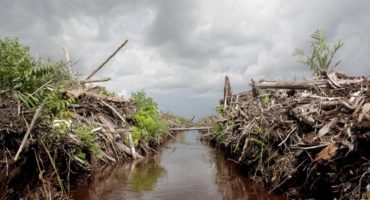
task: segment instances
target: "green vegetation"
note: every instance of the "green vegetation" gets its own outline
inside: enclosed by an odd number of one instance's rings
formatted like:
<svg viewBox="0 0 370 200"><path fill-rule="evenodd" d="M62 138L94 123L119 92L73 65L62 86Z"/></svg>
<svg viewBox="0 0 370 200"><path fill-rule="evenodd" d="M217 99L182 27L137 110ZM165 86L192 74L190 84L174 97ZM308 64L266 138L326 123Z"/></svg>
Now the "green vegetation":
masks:
<svg viewBox="0 0 370 200"><path fill-rule="evenodd" d="M219 114L221 114L223 111L223 105L220 104L216 106L215 111Z"/></svg>
<svg viewBox="0 0 370 200"><path fill-rule="evenodd" d="M29 47L19 43L18 39L11 39L7 38L3 40L0 39L0 90L3 92L9 92L13 94L28 108L34 108L43 105L43 110L44 116L54 117L59 113L64 110L77 100L73 99L74 98L63 99L58 89L60 89L72 84L72 81L68 80L65 63L61 62L54 62L44 59L35 60L30 54Z"/></svg>
<svg viewBox="0 0 370 200"><path fill-rule="evenodd" d="M18 89L24 86L24 80L22 79L25 75L34 65L34 61L29 52L29 47L20 44L17 39L11 39L7 38L3 40L0 39L0 78L1 76L0 85L0 90Z"/></svg>
<svg viewBox="0 0 370 200"><path fill-rule="evenodd" d="M144 90L139 92L133 93L131 97L131 101L137 106L137 111L133 117L135 122L135 126L132 129L133 134L132 135L135 144L137 145L141 138L144 142L151 138L157 139L163 136L169 131L169 127L166 121L162 119L156 102L151 98L146 96Z"/></svg>
<svg viewBox="0 0 370 200"><path fill-rule="evenodd" d="M102 156L102 151L96 141L96 139L95 135L93 131L94 127L92 126L87 125L83 124L85 125L79 125L75 130L76 135L78 139L82 142L82 148L86 148L96 156L98 157L98 158Z"/></svg>
<svg viewBox="0 0 370 200"><path fill-rule="evenodd" d="M309 68L313 75L319 75L323 72L333 68L340 64L340 60L333 65L331 65L333 59L336 53L343 45L342 41L338 41L331 43L328 42L326 38L324 30L316 30L311 36L312 39L311 44L311 48L309 52L306 52L300 49L296 49L293 55L303 58L302 63L307 64Z"/></svg>
<svg viewBox="0 0 370 200"><path fill-rule="evenodd" d="M180 126L187 127L185 126L190 126L194 123L192 121L184 117L178 116L172 113L168 112L163 112L165 113L161 113L161 118L167 121L170 126Z"/></svg>
<svg viewBox="0 0 370 200"><path fill-rule="evenodd" d="M212 131L217 134L219 134L223 131L224 127L223 128L222 124L218 123L215 123L212 127Z"/></svg>

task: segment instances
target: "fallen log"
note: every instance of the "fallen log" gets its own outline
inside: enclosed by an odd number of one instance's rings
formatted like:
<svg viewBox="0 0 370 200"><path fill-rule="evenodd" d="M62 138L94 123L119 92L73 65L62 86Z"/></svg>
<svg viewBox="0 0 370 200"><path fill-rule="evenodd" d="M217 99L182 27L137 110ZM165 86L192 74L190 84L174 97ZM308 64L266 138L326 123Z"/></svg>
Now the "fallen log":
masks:
<svg viewBox="0 0 370 200"><path fill-rule="evenodd" d="M261 80L263 81L255 82L254 83L249 85L257 89L310 89L314 87L327 87L327 80L309 80L291 81L267 81Z"/></svg>
<svg viewBox="0 0 370 200"><path fill-rule="evenodd" d="M345 85L360 83L365 81L368 79L364 78L360 77L361 78L343 79L337 77L340 76L336 73L330 73L326 76L329 78L322 78L311 80L289 80L273 81L269 81L261 80L257 82L256 82L252 80L252 84L248 84L252 87L252 92L253 90L254 89L310 89L318 87L321 88L331 88L335 89L340 88Z"/></svg>

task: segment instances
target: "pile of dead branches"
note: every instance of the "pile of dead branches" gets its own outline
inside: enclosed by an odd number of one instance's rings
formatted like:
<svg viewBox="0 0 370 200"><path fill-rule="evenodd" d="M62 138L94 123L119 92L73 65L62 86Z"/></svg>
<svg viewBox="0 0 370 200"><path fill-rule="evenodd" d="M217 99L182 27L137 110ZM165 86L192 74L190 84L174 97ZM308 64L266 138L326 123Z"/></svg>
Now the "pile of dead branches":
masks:
<svg viewBox="0 0 370 200"><path fill-rule="evenodd" d="M72 66L66 49L66 65L56 66L48 64L44 67L31 65L22 78L30 82L23 82L23 90L12 82L1 88L5 89L0 91L0 199L69 199L69 191L80 182L86 180L89 175L102 167L128 159L138 159L153 152L158 152L154 149L168 138L173 137L170 133L152 133L151 137L144 135L134 135L134 128L140 123L134 118L138 111L138 106L133 101L125 99L98 86L91 87L86 84L109 81L109 78L99 79L91 79L127 42L127 40L116 50L84 80L77 80L72 73ZM19 78L14 78L11 73L2 73L0 78L4 79L9 76L11 80L23 80ZM19 43L11 41L7 41L10 46ZM163 126L167 126L165 120Z"/></svg>
<svg viewBox="0 0 370 200"><path fill-rule="evenodd" d="M141 158L141 152L148 153L151 148L147 146L140 146L135 149L129 128L133 122L131 118L136 109L130 102L121 98L101 95L91 90L81 88L62 92L65 98L78 98L78 103L72 105L68 110L69 116L65 118L55 118L52 122L40 116L42 106L35 110L30 110L26 108L13 96L5 94L0 95L0 168L1 173L0 180L0 187L1 199L22 197L30 195L38 195L29 198L44 198L47 194L51 198L68 198L66 191L93 170L97 170L101 166L115 163L128 158ZM87 127L83 131L82 127Z"/></svg>
<svg viewBox="0 0 370 200"><path fill-rule="evenodd" d="M348 77L340 73L332 72L311 80L293 81L251 81L252 90L233 95L228 78L225 79L225 88L224 97L219 106L221 110L220 119L213 125L213 133L205 138L212 143L226 150L229 155L242 166L243 171L257 182L275 192L284 193L293 198L305 198L312 197L322 199L331 199L335 197L341 199L352 199L369 198L370 172L370 77Z"/></svg>

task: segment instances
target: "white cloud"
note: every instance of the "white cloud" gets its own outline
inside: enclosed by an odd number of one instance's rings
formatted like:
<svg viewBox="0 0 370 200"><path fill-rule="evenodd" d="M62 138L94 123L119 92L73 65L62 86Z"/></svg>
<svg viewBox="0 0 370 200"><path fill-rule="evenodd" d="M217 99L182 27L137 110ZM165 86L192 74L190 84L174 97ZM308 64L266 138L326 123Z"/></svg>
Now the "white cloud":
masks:
<svg viewBox="0 0 370 200"><path fill-rule="evenodd" d="M329 40L342 39L345 44L337 56L344 62L337 69L353 75L369 74L370 32L370 2L366 0L320 0L308 1L268 0L242 0L228 1L224 0L128 1L108 0L103 4L99 1L74 1L66 2L38 0L32 3L25 1L0 1L0 36L18 36L21 40L31 45L34 53L63 58L61 46L65 45L69 48L72 59L76 61L75 71L86 74L91 71L105 59L125 39L129 40L127 46L96 76L101 77L110 77L114 80L103 85L125 96L135 91L144 89L157 100L163 109L170 110L189 116L193 113L197 115L209 114L222 94L223 81L225 74L230 77L234 91L247 90L251 78L279 79L284 78L300 78L309 75L309 71L290 55L296 47L303 48L308 47L310 34L318 28L327 29Z"/></svg>

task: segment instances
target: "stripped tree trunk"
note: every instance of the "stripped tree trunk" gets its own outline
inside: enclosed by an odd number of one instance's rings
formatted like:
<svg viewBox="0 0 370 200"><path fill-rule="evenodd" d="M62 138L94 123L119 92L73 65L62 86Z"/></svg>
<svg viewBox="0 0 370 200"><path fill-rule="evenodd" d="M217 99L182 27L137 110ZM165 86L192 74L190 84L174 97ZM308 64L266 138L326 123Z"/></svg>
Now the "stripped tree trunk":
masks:
<svg viewBox="0 0 370 200"><path fill-rule="evenodd" d="M232 94L231 87L230 83L229 78L228 76L225 76L224 92L224 110L226 110L227 106L230 102L229 103L228 99L231 98Z"/></svg>

